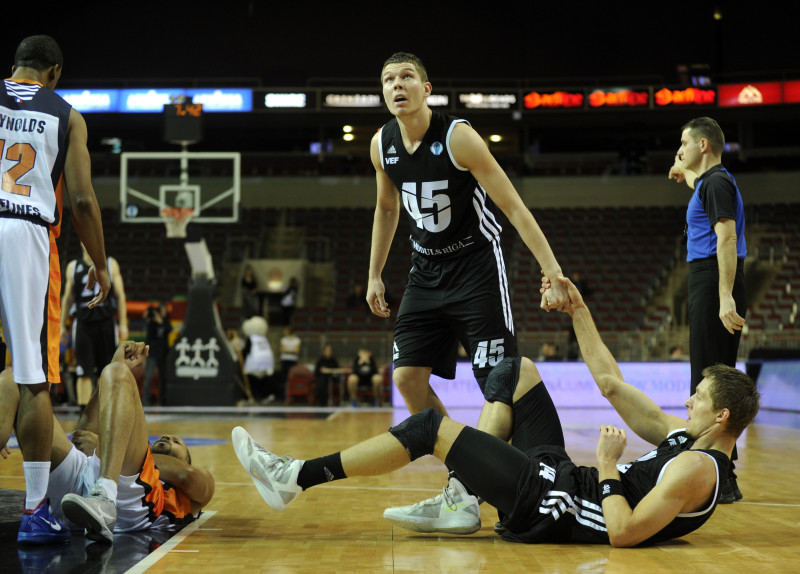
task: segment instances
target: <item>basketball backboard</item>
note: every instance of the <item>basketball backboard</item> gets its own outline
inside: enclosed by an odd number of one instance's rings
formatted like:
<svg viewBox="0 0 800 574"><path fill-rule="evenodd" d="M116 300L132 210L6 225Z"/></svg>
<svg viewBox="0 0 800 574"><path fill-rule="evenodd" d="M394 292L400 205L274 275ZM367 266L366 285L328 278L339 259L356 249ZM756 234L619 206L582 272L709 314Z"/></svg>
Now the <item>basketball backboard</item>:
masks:
<svg viewBox="0 0 800 574"><path fill-rule="evenodd" d="M151 223L163 221L162 210L172 208L193 209L192 222L207 223L229 223L238 221L241 188L240 173L241 158L238 152L181 152L125 152L121 154L120 189L121 221L129 223Z"/></svg>

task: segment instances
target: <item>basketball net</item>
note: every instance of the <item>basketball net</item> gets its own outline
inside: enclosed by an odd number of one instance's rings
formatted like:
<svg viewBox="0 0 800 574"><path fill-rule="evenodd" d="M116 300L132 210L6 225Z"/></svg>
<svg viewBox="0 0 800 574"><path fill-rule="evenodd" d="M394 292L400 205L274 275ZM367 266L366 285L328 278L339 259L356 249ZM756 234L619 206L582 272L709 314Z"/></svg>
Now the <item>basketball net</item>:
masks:
<svg viewBox="0 0 800 574"><path fill-rule="evenodd" d="M169 207L161 210L161 215L166 227L166 236L169 238L185 238L187 226L193 215L194 210L190 208Z"/></svg>

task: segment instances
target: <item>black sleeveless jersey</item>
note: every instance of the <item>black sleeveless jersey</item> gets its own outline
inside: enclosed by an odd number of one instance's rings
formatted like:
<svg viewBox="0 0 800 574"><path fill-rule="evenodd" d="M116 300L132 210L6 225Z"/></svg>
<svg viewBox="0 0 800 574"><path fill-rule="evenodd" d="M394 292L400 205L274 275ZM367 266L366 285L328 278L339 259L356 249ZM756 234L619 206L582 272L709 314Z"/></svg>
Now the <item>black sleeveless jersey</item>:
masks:
<svg viewBox="0 0 800 574"><path fill-rule="evenodd" d="M539 514L550 518L537 524L527 532L518 532L508 535L509 539L528 542L558 542L609 543L603 512L601 495L597 468L577 466L569 460L562 460L553 468L541 465L540 476L553 481L553 485L540 502ZM617 465L621 478L625 498L633 509L659 483L669 463L680 454L691 449L694 442L681 428L672 432L658 447L630 463ZM702 526L710 517L717 505L721 481L728 474L729 458L723 452L714 450L694 450L709 456L716 462L717 478L714 494L706 507L695 512L678 515L660 531L641 544L652 544L684 536Z"/></svg>
<svg viewBox="0 0 800 574"><path fill-rule="evenodd" d="M117 310L117 304L116 299L112 291L102 303L91 310L88 306L89 302L99 293L99 285L95 283L94 288L90 290L86 288L88 281L88 274L90 267L81 259L75 260L75 267L73 277L73 299L75 303L75 311L76 317L79 321L90 322L110 319L113 318ZM111 270L110 260L108 260L107 267L112 284L114 280Z"/></svg>
<svg viewBox="0 0 800 574"><path fill-rule="evenodd" d="M456 164L450 152L450 137L456 124L464 121L433 110L430 126L418 148L410 155L405 148L397 120L393 119L382 127L380 133L380 157L383 168L400 193L403 205L409 217L410 239L413 249L422 255L432 259L445 259L464 256L499 239L502 229L497 217L497 208L477 181L467 169Z"/></svg>

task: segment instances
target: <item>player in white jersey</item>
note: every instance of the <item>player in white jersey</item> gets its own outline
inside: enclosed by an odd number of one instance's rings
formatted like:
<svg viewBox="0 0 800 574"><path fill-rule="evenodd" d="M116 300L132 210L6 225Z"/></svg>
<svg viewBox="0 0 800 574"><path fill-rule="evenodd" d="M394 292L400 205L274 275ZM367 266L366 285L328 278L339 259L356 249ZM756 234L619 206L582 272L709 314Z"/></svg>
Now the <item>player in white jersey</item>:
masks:
<svg viewBox="0 0 800 574"><path fill-rule="evenodd" d="M92 305L103 301L110 290L100 212L91 182L86 124L82 117L53 91L62 73L63 57L57 42L47 35L24 38L17 48L11 77L0 83L0 238L0 314L20 396L17 419L17 436L23 454L26 485L26 503L18 537L19 542L41 544L68 540L68 533L49 513L46 502L53 428L53 417L48 384L60 382L58 367L60 304L60 268L55 240L60 232L62 204L62 186L66 185L76 231L96 264L90 275L90 281L99 283L100 291Z"/></svg>

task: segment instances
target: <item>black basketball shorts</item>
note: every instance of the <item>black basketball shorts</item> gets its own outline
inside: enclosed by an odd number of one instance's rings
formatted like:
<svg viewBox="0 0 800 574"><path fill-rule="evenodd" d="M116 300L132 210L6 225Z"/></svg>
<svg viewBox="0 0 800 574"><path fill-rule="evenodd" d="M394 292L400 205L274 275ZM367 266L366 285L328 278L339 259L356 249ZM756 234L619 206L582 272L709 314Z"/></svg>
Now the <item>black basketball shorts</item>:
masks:
<svg viewBox="0 0 800 574"><path fill-rule="evenodd" d="M433 261L415 253L411 256L413 265L395 324L393 356L394 366L430 367L435 375L447 379L454 379L459 343L463 345L472 363L474 373L482 388L489 371L505 357L517 356L518 348L504 261L500 244L496 242L464 257L442 261Z"/></svg>

